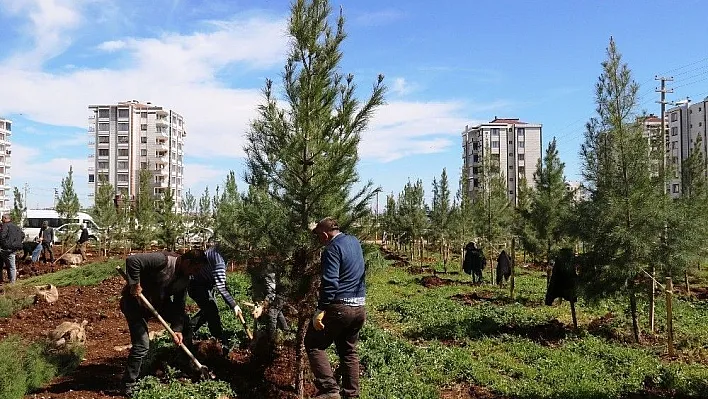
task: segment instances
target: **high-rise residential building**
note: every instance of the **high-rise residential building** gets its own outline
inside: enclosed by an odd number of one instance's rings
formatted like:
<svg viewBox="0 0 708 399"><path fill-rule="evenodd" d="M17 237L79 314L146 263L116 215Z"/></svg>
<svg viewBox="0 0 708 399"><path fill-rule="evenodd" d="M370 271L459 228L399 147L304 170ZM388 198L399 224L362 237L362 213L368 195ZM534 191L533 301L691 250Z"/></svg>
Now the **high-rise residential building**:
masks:
<svg viewBox="0 0 708 399"><path fill-rule="evenodd" d="M126 199L132 199L136 197L139 187L139 173L143 168L152 172L152 194L159 195L171 190L175 198L176 210L180 211L183 186L183 161L184 139L186 135L185 124L182 116L171 110L158 106L133 100L109 105L90 105L89 126L90 146L88 182L93 188L94 196L98 189L100 182L104 179L115 187L116 194L120 194Z"/></svg>
<svg viewBox="0 0 708 399"><path fill-rule="evenodd" d="M12 190L10 185L11 167L11 143L10 139L12 130L12 121L7 119L0 118L0 212L4 213L9 211L13 205L11 202Z"/></svg>
<svg viewBox="0 0 708 399"><path fill-rule="evenodd" d="M698 143L700 138L700 149L704 155L708 153L707 127L708 121L708 113L705 109L708 105L708 97L699 102L692 104L687 100L680 102L676 107L666 110L667 128L667 162L669 169L668 183L670 192L673 197L678 197L683 190L680 173L683 161L687 159Z"/></svg>
<svg viewBox="0 0 708 399"><path fill-rule="evenodd" d="M462 133L463 145L463 164L468 176L470 189L473 196L476 188L481 184L482 161L488 150L491 163L498 166L507 183L508 197L512 203L516 205L520 179L525 178L529 187L534 187L533 176L537 162L541 157L542 125L523 122L518 119L502 118L496 118L490 122L471 127L467 125Z"/></svg>

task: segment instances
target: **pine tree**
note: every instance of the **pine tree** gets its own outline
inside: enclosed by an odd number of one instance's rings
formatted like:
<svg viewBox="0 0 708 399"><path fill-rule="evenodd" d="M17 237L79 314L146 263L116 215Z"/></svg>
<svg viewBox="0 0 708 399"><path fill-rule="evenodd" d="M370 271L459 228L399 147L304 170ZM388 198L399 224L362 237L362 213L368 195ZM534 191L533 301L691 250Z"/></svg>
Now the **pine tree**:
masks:
<svg viewBox="0 0 708 399"><path fill-rule="evenodd" d="M641 125L636 121L634 110L637 104L638 85L632 80L630 69L623 63L614 41L610 39L606 61L602 62L603 71L596 86L597 115L588 122L581 154L583 162L583 175L588 184L590 199L583 207L583 239L586 244L587 258L580 273L585 295L588 299L595 299L620 292L628 296L635 340L639 342L639 330L637 318L637 294L642 290L635 280L651 262L664 227L664 196L661 183L651 177L651 158L649 144L643 135Z"/></svg>
<svg viewBox="0 0 708 399"><path fill-rule="evenodd" d="M495 253L498 245L506 243L511 235L511 223L513 219L513 210L507 194L506 178L501 172L498 154L492 154L488 146L483 154L481 171L479 179L480 183L474 198L474 213L479 216L475 217L477 234L481 239L481 245L488 259L495 258Z"/></svg>
<svg viewBox="0 0 708 399"><path fill-rule="evenodd" d="M67 177L63 178L61 184L62 190L55 208L60 217L71 225L66 230L65 236L59 238L63 242L70 238L78 228L78 224L70 222L76 220L80 207L78 196L74 190L73 179L73 168L71 165Z"/></svg>
<svg viewBox="0 0 708 399"><path fill-rule="evenodd" d="M240 221L239 217L242 210L242 200L241 195L238 190L234 171L230 171L226 179L223 192L215 207L215 233L223 253L228 258L234 260L240 257L239 245L243 241L244 237L242 225L245 221Z"/></svg>
<svg viewBox="0 0 708 399"><path fill-rule="evenodd" d="M181 216L176 213L176 209L174 197L172 190L168 189L157 202L155 218L157 223L156 237L159 243L170 251L175 251L178 238L182 234L183 228Z"/></svg>
<svg viewBox="0 0 708 399"><path fill-rule="evenodd" d="M547 261L551 259L554 252L560 248L565 237L569 235L570 228L568 224L572 207L572 194L568 190L564 175L564 164L559 160L555 137L549 144L543 159L539 159L534 176L535 188L531 194L530 209L527 220L534 232L535 239L542 245L541 249Z"/></svg>
<svg viewBox="0 0 708 399"><path fill-rule="evenodd" d="M463 249L467 242L471 241L476 237L475 226L475 220L473 200L470 192L469 175L463 167L458 185L458 189L452 206L450 227L451 233L451 244L460 251L461 263L463 259Z"/></svg>
<svg viewBox="0 0 708 399"><path fill-rule="evenodd" d="M103 177L99 183L94 199L94 206L89 212L98 226L103 229L100 236L101 240L101 245L105 251L109 251L114 240L122 229L118 226L121 219L126 219L121 218L114 200L115 191L113 186Z"/></svg>
<svg viewBox="0 0 708 399"><path fill-rule="evenodd" d="M393 193L386 196L386 203L384 212L381 218L381 225L384 232L387 236L387 241L398 243L397 237L400 235L401 229L398 223L397 205Z"/></svg>
<svg viewBox="0 0 708 399"><path fill-rule="evenodd" d="M517 205L514 220L514 233L519 237L521 248L530 255L533 261L538 261L543 256L544 250L543 243L538 239L536 231L531 224L531 207L532 199L535 194L533 188L529 186L525 177L519 179L519 186L517 200Z"/></svg>
<svg viewBox="0 0 708 399"><path fill-rule="evenodd" d="M420 239L424 230L427 226L427 218L425 205L423 184L421 180L417 180L413 185L409 180L400 194L397 202L398 206L398 214L402 237L401 241L410 245L410 256L411 262L414 258L414 249L416 240Z"/></svg>
<svg viewBox="0 0 708 399"><path fill-rule="evenodd" d="M185 192L182 203L183 207L182 218L182 223L184 227L183 234L183 245L189 245L190 234L189 234L195 223L196 218L197 202L196 198L191 192L189 189Z"/></svg>
<svg viewBox="0 0 708 399"><path fill-rule="evenodd" d="M23 218L25 214L26 210L26 206L23 200L22 195L17 187L13 187L13 194L14 200L12 209L10 212L11 219L16 225L21 226L23 225Z"/></svg>
<svg viewBox="0 0 708 399"><path fill-rule="evenodd" d="M218 200L213 202L207 186L204 191L198 202L198 210L195 218L195 222L192 228L192 234L202 234L202 232L209 229L214 230L214 219L215 211L214 202L218 202ZM214 198L219 198L218 193L218 186L216 190L217 194Z"/></svg>
<svg viewBox="0 0 708 399"><path fill-rule="evenodd" d="M287 235L279 238L270 249L274 257L283 260L281 273L290 274L294 283L289 294L291 300L312 305L310 309L303 308L298 315L298 328L296 344L296 387L301 397L303 390L303 341L306 327L314 306L314 297L319 279L319 265L315 262L317 251L308 228L310 223L328 215L337 218L342 228L351 231L364 214L374 194L371 182L354 191L358 178L356 167L359 159L357 145L376 108L383 103L384 90L383 77L379 76L370 97L362 102L357 95L353 75L344 75L339 72L339 64L343 56L340 47L346 36L344 29L344 18L341 12L333 28L329 22L331 8L327 0L296 0L292 5L288 31L290 38L290 48L283 74L283 96L287 105L280 105L271 80L266 81L264 92L265 102L258 107L258 114L247 134L246 155L246 182L267 191L283 214L277 223Z"/></svg>
<svg viewBox="0 0 708 399"><path fill-rule="evenodd" d="M452 209L450 201L450 191L446 169L444 168L441 174L439 183L434 177L433 184L433 193L432 204L429 216L430 224L429 235L433 242L437 244L440 249L442 257L444 270L447 271L447 257L449 241L451 234L451 213Z"/></svg>
<svg viewBox="0 0 708 399"><path fill-rule="evenodd" d="M139 189L131 214L132 217L130 231L130 238L133 244L140 249L148 249L155 238L157 228L156 223L155 200L152 181L153 175L151 171L142 168L139 173Z"/></svg>

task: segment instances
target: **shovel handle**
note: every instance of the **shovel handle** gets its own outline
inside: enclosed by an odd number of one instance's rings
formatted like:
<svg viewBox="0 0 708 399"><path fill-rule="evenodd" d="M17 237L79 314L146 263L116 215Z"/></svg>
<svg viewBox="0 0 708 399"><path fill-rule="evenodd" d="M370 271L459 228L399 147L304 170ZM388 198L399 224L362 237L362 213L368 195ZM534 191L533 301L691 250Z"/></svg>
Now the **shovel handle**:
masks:
<svg viewBox="0 0 708 399"><path fill-rule="evenodd" d="M142 293L138 295L138 298L150 311L160 322L163 326L174 339L175 333L168 324L157 311L150 303ZM179 346L188 356L190 359L198 369L202 370L206 367L202 365L185 345L182 342ZM121 267L119 266L115 268L121 276L128 282L128 277Z"/></svg>

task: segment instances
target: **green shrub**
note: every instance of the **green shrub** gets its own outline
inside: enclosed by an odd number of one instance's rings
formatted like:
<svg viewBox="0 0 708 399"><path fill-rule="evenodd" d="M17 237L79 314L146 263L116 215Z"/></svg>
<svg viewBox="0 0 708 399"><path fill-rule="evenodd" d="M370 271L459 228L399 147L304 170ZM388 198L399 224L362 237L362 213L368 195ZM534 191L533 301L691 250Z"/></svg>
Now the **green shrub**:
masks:
<svg viewBox="0 0 708 399"><path fill-rule="evenodd" d="M105 262L88 264L77 268L69 268L60 270L56 272L41 275L19 281L23 286L52 284L58 287L73 285L85 286L96 285L108 278L118 275L115 269L118 266L124 265L124 261L118 260L110 260Z"/></svg>
<svg viewBox="0 0 708 399"><path fill-rule="evenodd" d="M36 342L29 345L21 341L19 337L12 336L0 342L0 398L7 399L21 398L26 394L42 387L61 372L65 373L72 370L77 366L83 355L83 347L77 347L61 352L52 351L46 342Z"/></svg>
<svg viewBox="0 0 708 399"><path fill-rule="evenodd" d="M171 379L163 384L156 377L149 376L140 380L136 392L133 394L132 399L218 399L224 396L233 397L234 393L226 382L222 381L205 381L197 383L193 383L189 381L183 381Z"/></svg>
<svg viewBox="0 0 708 399"><path fill-rule="evenodd" d="M27 297L23 295L18 292L9 293L0 296L0 318L5 318L10 316L20 309L27 307L32 304L32 299Z"/></svg>

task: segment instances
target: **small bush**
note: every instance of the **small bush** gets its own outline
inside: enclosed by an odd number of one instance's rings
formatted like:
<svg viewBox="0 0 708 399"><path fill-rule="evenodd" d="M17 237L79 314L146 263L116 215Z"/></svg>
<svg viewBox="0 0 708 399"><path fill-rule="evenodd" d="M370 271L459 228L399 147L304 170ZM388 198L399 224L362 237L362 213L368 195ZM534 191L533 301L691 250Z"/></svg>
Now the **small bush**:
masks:
<svg viewBox="0 0 708 399"><path fill-rule="evenodd" d="M234 393L226 382L222 381L205 381L198 383L193 383L189 381L170 380L163 384L156 377L149 376L140 380L137 390L132 396L133 399L219 399L225 397L233 397Z"/></svg>
<svg viewBox="0 0 708 399"><path fill-rule="evenodd" d="M7 399L21 398L26 394L42 387L61 372L66 373L76 367L82 358L83 354L83 347L74 348L61 353L52 352L48 344L44 342L38 342L27 345L18 338L13 336L0 342L0 398Z"/></svg>
<svg viewBox="0 0 708 399"><path fill-rule="evenodd" d="M27 297L20 294L8 294L0 296L0 318L5 318L10 316L20 309L27 307L32 303L32 300Z"/></svg>
<svg viewBox="0 0 708 399"><path fill-rule="evenodd" d="M34 285L41 285L52 284L58 287L73 285L86 286L97 285L106 279L117 275L115 268L120 265L124 265L124 261L116 260L110 260L106 262L88 265L84 267L63 269L56 272L33 277L20 281L23 286Z"/></svg>

